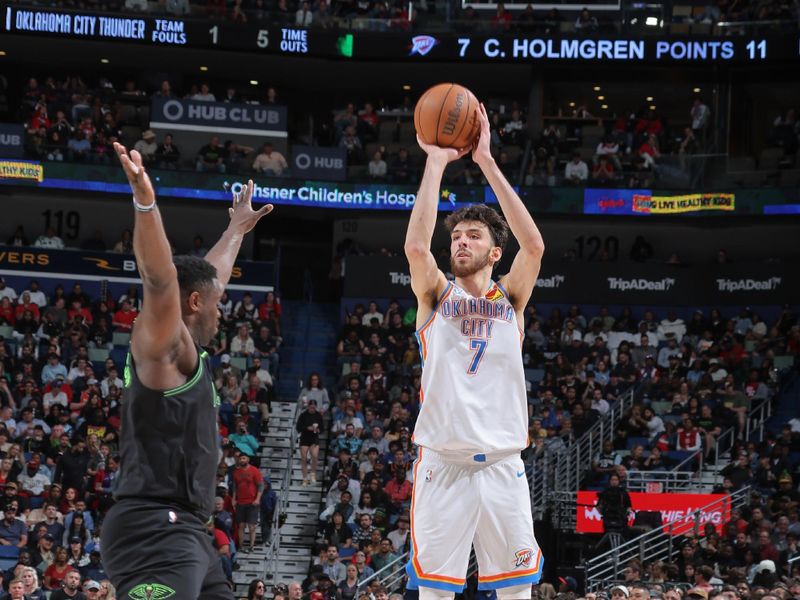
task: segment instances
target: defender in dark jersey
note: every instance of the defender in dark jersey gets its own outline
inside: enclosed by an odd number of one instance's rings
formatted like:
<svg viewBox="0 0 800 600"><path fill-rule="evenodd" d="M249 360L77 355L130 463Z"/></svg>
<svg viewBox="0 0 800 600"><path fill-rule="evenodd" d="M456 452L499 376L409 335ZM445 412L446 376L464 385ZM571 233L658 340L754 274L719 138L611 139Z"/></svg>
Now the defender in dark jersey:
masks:
<svg viewBox="0 0 800 600"><path fill-rule="evenodd" d="M125 371L120 438L121 465L114 495L117 501L104 520L101 538L104 564L119 597L134 600L231 600L233 596L206 527L213 509L216 470L219 458L217 419L218 402L207 354L201 348L216 335L219 314L216 306L227 284L244 235L254 228L259 219L273 209L269 204L255 212L251 207L252 180L241 194L234 196L229 226L204 259L188 256L173 257L155 201L154 192L137 150L128 154L123 145L114 145L133 191L135 213L134 250L144 289L143 307L133 327Z"/></svg>

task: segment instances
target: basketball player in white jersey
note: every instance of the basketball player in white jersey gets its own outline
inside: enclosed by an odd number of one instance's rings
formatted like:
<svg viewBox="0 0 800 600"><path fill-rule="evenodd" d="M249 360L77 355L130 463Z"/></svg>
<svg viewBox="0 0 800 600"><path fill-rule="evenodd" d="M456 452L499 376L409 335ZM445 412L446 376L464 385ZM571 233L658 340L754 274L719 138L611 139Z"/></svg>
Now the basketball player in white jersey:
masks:
<svg viewBox="0 0 800 600"><path fill-rule="evenodd" d="M500 600L525 600L531 598L531 585L541 578L543 558L534 537L529 490L520 453L527 445L527 400L521 352L523 313L536 281L544 248L542 237L525 207L490 155L490 127L484 106L480 107L481 132L472 154L495 194L507 221L489 206L477 205L462 208L444 220L451 237L451 268L456 280L448 283L429 249L436 224L440 182L446 165L468 153L419 143L428 156L423 177L410 220L404 249L410 264L411 286L418 300L417 331L423 362L420 411L413 439L421 448L415 467L411 514L412 555L406 569L410 588L419 588L420 600L449 600L464 587L470 551L473 544L478 561L478 589L495 589ZM508 274L496 281L491 276L503 253L510 229L520 247Z"/></svg>

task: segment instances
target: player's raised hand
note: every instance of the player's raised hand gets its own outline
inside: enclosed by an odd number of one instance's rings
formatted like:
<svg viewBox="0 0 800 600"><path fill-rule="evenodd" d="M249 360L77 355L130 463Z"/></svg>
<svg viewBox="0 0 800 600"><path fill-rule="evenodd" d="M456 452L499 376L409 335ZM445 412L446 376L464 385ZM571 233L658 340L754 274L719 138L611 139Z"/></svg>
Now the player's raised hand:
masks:
<svg viewBox="0 0 800 600"><path fill-rule="evenodd" d="M489 163L494 159L491 155L491 128L484 104L480 103L478 112L478 116L480 127L480 131L478 139L472 151L472 157L475 162L480 165Z"/></svg>
<svg viewBox="0 0 800 600"><path fill-rule="evenodd" d="M129 153L123 145L116 142L112 145L119 158L120 162L127 177L135 198L137 202L143 205L148 206L155 202L155 193L150 180L143 165L141 155L137 150L133 150Z"/></svg>
<svg viewBox="0 0 800 600"><path fill-rule="evenodd" d="M231 221L229 226L235 228L240 234L245 234L252 230L260 219L272 211L274 207L272 204L267 204L257 210L254 210L251 203L254 187L253 180L249 180L247 185L238 193L233 192L232 206L228 209Z"/></svg>
<svg viewBox="0 0 800 600"><path fill-rule="evenodd" d="M452 162L461 158L469 152L471 148L467 147L459 150L455 148L443 147L425 143L417 134L417 140L421 149L428 155L429 159L435 160L445 164Z"/></svg>

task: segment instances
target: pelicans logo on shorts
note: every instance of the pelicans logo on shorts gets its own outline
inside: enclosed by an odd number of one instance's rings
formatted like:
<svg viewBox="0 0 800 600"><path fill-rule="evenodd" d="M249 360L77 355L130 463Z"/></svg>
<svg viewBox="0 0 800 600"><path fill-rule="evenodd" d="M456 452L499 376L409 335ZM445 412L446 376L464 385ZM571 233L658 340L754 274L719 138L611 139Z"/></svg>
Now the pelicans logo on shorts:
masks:
<svg viewBox="0 0 800 600"><path fill-rule="evenodd" d="M167 586L156 583L144 583L136 586L128 592L128 596L133 600L165 600L175 595L176 591Z"/></svg>
<svg viewBox="0 0 800 600"><path fill-rule="evenodd" d="M515 553L515 568L522 567L529 567L532 561L533 550L530 548L526 548L520 550Z"/></svg>

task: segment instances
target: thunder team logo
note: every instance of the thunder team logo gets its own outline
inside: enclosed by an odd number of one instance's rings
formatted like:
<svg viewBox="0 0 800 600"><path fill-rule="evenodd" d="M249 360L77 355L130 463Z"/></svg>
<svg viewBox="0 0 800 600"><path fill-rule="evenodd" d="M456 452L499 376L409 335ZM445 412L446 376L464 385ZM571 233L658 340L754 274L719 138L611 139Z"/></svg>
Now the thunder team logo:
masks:
<svg viewBox="0 0 800 600"><path fill-rule="evenodd" d="M527 548L520 550L515 553L515 568L522 567L529 567L531 563L532 559L533 551L531 548Z"/></svg>
<svg viewBox="0 0 800 600"><path fill-rule="evenodd" d="M433 47L439 43L435 37L427 35L419 35L412 38L412 46L409 53L409 56L419 55L420 56L426 56L433 48Z"/></svg>
<svg viewBox="0 0 800 600"><path fill-rule="evenodd" d="M496 284L485 294L485 298L493 302L502 299L504 296L503 292L499 289Z"/></svg>

